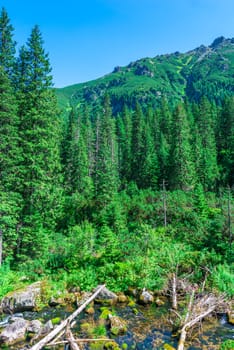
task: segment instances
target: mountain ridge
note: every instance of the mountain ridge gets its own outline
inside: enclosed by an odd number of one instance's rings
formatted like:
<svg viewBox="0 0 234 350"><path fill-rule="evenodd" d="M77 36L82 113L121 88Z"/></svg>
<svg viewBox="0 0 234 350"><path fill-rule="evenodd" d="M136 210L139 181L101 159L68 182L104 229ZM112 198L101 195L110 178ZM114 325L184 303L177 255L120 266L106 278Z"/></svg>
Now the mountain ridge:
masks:
<svg viewBox="0 0 234 350"><path fill-rule="evenodd" d="M192 101L197 101L204 95L220 103L226 95L232 95L234 91L234 38L225 38L221 36L213 41L211 45L207 46L202 45L192 50L183 53L177 52L149 57L142 58L130 63L126 66L116 66L111 73L107 74L100 78L83 83L75 84L62 88L56 89L59 105L62 109L66 108L70 105L79 106L87 103L92 109L96 109L102 101L107 92L110 96L114 114L117 114L122 108L125 103L130 108L135 105L136 101L140 102L143 106L148 105L157 106L163 96L171 103L180 101L186 98Z"/></svg>

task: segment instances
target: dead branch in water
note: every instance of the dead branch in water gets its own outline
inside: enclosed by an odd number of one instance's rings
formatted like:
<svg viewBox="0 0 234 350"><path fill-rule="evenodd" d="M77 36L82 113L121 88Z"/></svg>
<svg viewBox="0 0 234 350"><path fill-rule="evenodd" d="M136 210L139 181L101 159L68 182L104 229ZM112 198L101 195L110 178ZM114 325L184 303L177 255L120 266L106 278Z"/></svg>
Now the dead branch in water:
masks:
<svg viewBox="0 0 234 350"><path fill-rule="evenodd" d="M68 326L66 325L70 325L73 320L74 319L83 311L90 302L94 300L99 293L104 289L105 285L102 285L93 293L91 297L86 300L77 310L66 319L65 320L42 339L39 342L32 346L30 350L40 350L46 345L50 342L63 330Z"/></svg>
<svg viewBox="0 0 234 350"><path fill-rule="evenodd" d="M179 342L178 345L177 350L184 350L184 346L187 336L187 332L199 322L206 317L215 311L218 307L224 303L224 295L218 296L214 296L216 295L210 294L206 295L195 300L194 295L195 295L195 291L191 294L188 306L186 315L182 324L181 325Z"/></svg>

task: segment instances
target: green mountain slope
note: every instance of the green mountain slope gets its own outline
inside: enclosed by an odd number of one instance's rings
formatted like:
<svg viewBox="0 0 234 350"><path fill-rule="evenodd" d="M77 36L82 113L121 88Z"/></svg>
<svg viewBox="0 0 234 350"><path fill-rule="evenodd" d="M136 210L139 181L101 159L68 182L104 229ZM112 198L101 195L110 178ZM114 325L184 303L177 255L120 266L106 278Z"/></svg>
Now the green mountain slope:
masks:
<svg viewBox="0 0 234 350"><path fill-rule="evenodd" d="M131 63L125 67L116 67L113 72L99 79L83 83L70 86L56 90L60 107L64 108L70 104L77 105L88 103L91 107L96 108L102 100L107 91L110 96L114 114L122 109L123 104L127 104L130 107L134 106L137 99L143 105L149 105L156 106L162 97L166 97L169 101L174 103L186 97L190 100L199 100L204 95L219 102L227 95L232 95L234 91L234 39L227 39L220 37L215 40L211 45L207 47L203 45L193 50L186 53L182 53L176 52L172 54L162 55L151 58L144 58Z"/></svg>

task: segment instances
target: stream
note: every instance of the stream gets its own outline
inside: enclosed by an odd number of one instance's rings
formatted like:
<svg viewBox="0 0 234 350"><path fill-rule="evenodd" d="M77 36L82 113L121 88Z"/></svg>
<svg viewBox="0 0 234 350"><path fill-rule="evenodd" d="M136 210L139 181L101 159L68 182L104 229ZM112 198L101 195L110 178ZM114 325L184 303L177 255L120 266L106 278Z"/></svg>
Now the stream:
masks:
<svg viewBox="0 0 234 350"><path fill-rule="evenodd" d="M119 344L121 348L131 350L151 350L164 349L163 345L168 344L176 348L177 344L177 339L172 332L172 326L168 321L168 305L158 307L154 305L148 306L137 305L134 309L123 304L118 304L114 307L110 308L111 311L127 322L127 331L124 335L118 336L113 336L110 332L108 325L108 321L102 319L101 323L108 338L112 339ZM198 330L192 334L192 338L186 344L186 350L218 350L222 342L229 339L234 339L234 326L228 323L225 315L221 315L216 319L212 318L204 321ZM23 317L28 320L39 319L45 322L51 319L58 318L62 320L68 317L73 310L70 308L49 308L45 309L40 312L24 312ZM95 312L92 316L84 313L78 316L76 324L72 331L75 337L88 337L82 325L87 324L94 326L100 325L100 313L101 315L100 305L95 305ZM25 342L11 347L2 346L1 349L8 350L13 350L26 349L30 348L29 343ZM95 343L91 345L85 345L84 349L100 350L103 349L101 343ZM64 350L64 346L49 347L53 350ZM4 322L3 316L0 324ZM5 322L7 324L7 319L5 315Z"/></svg>

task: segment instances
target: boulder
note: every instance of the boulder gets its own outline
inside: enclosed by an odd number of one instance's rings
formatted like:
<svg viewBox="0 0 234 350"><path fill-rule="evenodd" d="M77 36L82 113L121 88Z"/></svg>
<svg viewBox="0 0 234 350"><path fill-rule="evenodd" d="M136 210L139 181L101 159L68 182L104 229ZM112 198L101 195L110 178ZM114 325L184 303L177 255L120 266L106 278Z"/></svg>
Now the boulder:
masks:
<svg viewBox="0 0 234 350"><path fill-rule="evenodd" d="M142 292L140 293L139 297L139 301L140 303L145 305L153 303L154 299L154 297L152 293L148 291L144 288Z"/></svg>
<svg viewBox="0 0 234 350"><path fill-rule="evenodd" d="M116 303L118 298L118 296L114 293L109 290L105 287L103 289L98 295L95 300L95 302L106 305L112 305ZM100 286L97 287L97 288L98 289Z"/></svg>
<svg viewBox="0 0 234 350"><path fill-rule="evenodd" d="M128 301L128 299L126 295L122 293L119 293L118 296L118 302L121 303L127 303Z"/></svg>
<svg viewBox="0 0 234 350"><path fill-rule="evenodd" d="M54 327L52 321L50 320L46 322L41 331L42 334L46 334L50 332L52 330L53 330Z"/></svg>
<svg viewBox="0 0 234 350"><path fill-rule="evenodd" d="M27 329L29 322L22 318L16 318L16 320L12 323L7 325L0 335L0 342L6 344L6 345L10 345L21 341L25 339L25 337Z"/></svg>
<svg viewBox="0 0 234 350"><path fill-rule="evenodd" d="M110 330L112 334L116 336L119 335L126 333L127 329L127 327L125 321L120 318L121 317L109 315L110 323Z"/></svg>
<svg viewBox="0 0 234 350"><path fill-rule="evenodd" d="M2 300L1 303L1 308L4 313L11 313L27 311L33 310L36 306L36 301L39 296L40 296L41 292L41 282L37 282L32 284L21 290L20 290L13 292L8 293Z"/></svg>
<svg viewBox="0 0 234 350"><path fill-rule="evenodd" d="M43 326L41 321L39 320L32 320L29 324L27 328L27 330L29 333L38 334L41 332Z"/></svg>
<svg viewBox="0 0 234 350"><path fill-rule="evenodd" d="M55 307L60 305L64 305L65 303L64 299L61 297L56 297L58 298L54 297L50 297L52 298L50 299L48 304L50 305L48 306Z"/></svg>

